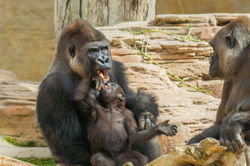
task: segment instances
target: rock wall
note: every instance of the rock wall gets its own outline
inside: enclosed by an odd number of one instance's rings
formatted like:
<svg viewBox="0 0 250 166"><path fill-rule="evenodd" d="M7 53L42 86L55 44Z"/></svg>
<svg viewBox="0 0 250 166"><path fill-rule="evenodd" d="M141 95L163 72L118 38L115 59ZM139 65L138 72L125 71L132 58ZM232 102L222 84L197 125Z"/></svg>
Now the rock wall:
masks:
<svg viewBox="0 0 250 166"><path fill-rule="evenodd" d="M0 14L1 18L0 25L0 44L0 68L13 71L19 79L25 80L29 80L38 81L43 77L47 70L50 64L54 54L55 45L54 42L53 11L53 0L45 0L41 1L33 0L24 0L20 1L12 0L0 0Z"/></svg>
<svg viewBox="0 0 250 166"><path fill-rule="evenodd" d="M250 1L246 0L195 0L157 0L156 7L156 14L184 14L205 13L248 13L250 9Z"/></svg>

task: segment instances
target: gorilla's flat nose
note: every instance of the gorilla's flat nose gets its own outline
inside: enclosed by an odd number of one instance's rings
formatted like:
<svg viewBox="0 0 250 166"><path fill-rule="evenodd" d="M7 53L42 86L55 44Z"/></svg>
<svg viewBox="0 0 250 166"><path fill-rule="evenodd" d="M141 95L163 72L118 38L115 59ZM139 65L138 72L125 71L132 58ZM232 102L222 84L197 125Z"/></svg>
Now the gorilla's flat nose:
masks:
<svg viewBox="0 0 250 166"><path fill-rule="evenodd" d="M100 57L96 58L96 63L105 68L111 68L111 58L108 56L98 56Z"/></svg>
<svg viewBox="0 0 250 166"><path fill-rule="evenodd" d="M103 64L108 63L110 62L110 58L107 56L99 56L96 60L99 64Z"/></svg>

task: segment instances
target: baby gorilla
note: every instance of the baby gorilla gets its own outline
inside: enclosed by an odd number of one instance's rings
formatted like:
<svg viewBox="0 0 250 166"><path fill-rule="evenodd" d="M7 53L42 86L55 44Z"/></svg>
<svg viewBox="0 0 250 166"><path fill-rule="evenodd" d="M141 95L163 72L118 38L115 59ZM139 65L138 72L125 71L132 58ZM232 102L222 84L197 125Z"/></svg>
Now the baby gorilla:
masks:
<svg viewBox="0 0 250 166"><path fill-rule="evenodd" d="M100 92L99 97L95 98L95 96L98 96L98 91L94 89L89 90L89 95L92 100L88 103L91 107L91 118L88 129L88 139L91 145L91 149L94 155L91 158L91 162L92 166L120 166L126 162L132 162L134 166L142 166L148 163L148 158L144 155L136 151L132 150L133 145L140 144L145 142L160 134L164 134L168 136L174 136L177 132L177 126L168 124L168 121L163 122L147 130L139 131L138 130L137 124L131 111L125 108L125 98L124 93L122 89L118 84L112 83L106 83L102 88Z"/></svg>

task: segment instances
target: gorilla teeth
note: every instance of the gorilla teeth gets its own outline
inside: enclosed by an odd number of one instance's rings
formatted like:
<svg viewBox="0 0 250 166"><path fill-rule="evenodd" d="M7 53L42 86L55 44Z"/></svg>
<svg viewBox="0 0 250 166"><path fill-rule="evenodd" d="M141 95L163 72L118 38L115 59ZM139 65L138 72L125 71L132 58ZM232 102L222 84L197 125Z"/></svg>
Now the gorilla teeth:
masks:
<svg viewBox="0 0 250 166"><path fill-rule="evenodd" d="M103 72L104 78L104 80L106 83L109 79L108 70L104 70Z"/></svg>
<svg viewBox="0 0 250 166"><path fill-rule="evenodd" d="M98 76L99 76L104 79L104 75L101 71L97 71Z"/></svg>
<svg viewBox="0 0 250 166"><path fill-rule="evenodd" d="M106 82L109 80L108 70L104 70L102 71L97 71L97 75L105 80L103 81Z"/></svg>

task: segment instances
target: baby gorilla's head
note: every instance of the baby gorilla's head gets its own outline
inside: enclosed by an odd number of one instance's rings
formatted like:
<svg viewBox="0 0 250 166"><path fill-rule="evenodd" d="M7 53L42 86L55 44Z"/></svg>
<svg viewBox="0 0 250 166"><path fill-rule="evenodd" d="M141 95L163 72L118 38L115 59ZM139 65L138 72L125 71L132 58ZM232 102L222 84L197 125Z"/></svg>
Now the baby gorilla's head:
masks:
<svg viewBox="0 0 250 166"><path fill-rule="evenodd" d="M122 89L118 84L114 83L106 83L102 88L100 92L100 98L101 102L102 102L106 105L111 104L115 104L120 105L118 106L124 105L125 97L124 93Z"/></svg>

